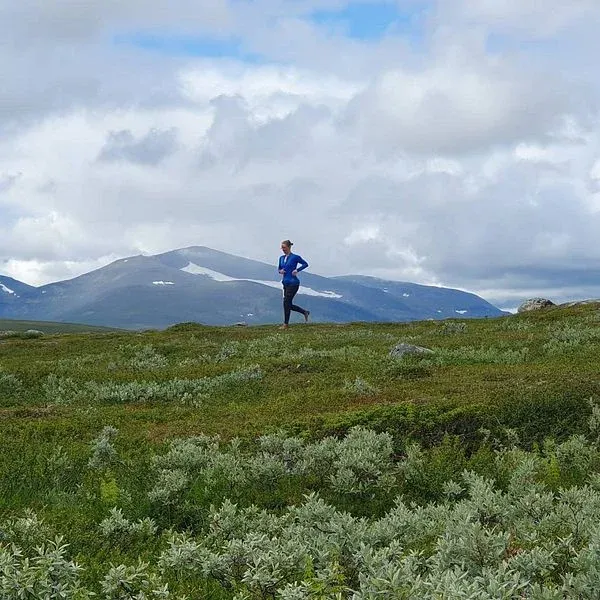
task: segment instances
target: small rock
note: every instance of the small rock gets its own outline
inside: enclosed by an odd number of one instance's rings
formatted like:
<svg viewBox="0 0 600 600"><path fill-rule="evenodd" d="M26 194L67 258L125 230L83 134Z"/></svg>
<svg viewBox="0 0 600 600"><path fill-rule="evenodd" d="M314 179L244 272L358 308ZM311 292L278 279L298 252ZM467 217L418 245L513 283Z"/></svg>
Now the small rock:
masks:
<svg viewBox="0 0 600 600"><path fill-rule="evenodd" d="M520 313L536 310L547 308L555 305L552 301L542 298L532 298L523 302L518 308L517 312Z"/></svg>
<svg viewBox="0 0 600 600"><path fill-rule="evenodd" d="M390 351L389 356L391 357L398 358L403 356L406 354L416 354L420 355L425 354L433 354L433 351L427 348L422 347L409 344L405 343L399 343Z"/></svg>

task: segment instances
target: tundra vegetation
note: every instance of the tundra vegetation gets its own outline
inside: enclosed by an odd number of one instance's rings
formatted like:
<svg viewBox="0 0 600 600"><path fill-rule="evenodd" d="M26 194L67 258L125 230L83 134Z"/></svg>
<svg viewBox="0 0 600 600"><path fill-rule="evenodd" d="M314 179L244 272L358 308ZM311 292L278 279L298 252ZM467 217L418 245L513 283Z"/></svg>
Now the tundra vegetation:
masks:
<svg viewBox="0 0 600 600"><path fill-rule="evenodd" d="M0 593L2 600L301 599L597 599L600 586L600 380L596 369L600 342L600 306L591 304L566 308L559 307L497 319L434 321L401 324L297 325L282 333L272 327L216 328L184 323L164 331L56 333L57 328L32 334L7 326L0 340ZM389 352L399 342L430 348L434 353L394 358Z"/></svg>

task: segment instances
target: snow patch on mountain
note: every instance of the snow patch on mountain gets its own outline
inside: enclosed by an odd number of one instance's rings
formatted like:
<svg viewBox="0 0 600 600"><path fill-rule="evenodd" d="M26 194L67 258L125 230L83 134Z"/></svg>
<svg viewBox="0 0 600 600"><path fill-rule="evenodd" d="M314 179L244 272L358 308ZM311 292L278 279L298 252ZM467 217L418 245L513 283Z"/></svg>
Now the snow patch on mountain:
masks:
<svg viewBox="0 0 600 600"><path fill-rule="evenodd" d="M11 294L15 294L15 291L14 291L6 286L4 284L0 283L0 289L6 293Z"/></svg>
<svg viewBox="0 0 600 600"><path fill-rule="evenodd" d="M246 278L234 278L208 268L190 262L186 267L181 268L182 271L196 275L202 275L207 276L215 281L220 282L246 281L281 289L281 282L266 280L261 280ZM331 298L342 298L342 296L333 291L318 291L308 287L301 286L299 290L298 294Z"/></svg>
<svg viewBox="0 0 600 600"><path fill-rule="evenodd" d="M152 282L154 285L165 286L175 285L174 282L166 281L154 281Z"/></svg>
<svg viewBox="0 0 600 600"><path fill-rule="evenodd" d="M317 291L311 288L307 287L303 287L301 286L297 294L302 294L312 296L317 296L331 298L342 298L343 296L333 291L327 291L329 290L321 291ZM280 283L278 287L281 285Z"/></svg>

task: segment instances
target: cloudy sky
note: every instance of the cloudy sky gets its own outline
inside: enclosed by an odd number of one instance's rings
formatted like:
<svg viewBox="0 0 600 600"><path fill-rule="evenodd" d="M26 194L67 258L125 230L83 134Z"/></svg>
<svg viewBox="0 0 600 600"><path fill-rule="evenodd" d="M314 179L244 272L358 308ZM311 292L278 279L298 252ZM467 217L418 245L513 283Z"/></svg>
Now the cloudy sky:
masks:
<svg viewBox="0 0 600 600"><path fill-rule="evenodd" d="M280 239L291 238L316 273L327 275L356 273L471 290L502 307L513 307L528 297L541 295L557 301L600 296L600 75L598 70L600 14L599 0L361 0L18 0L0 0L0 272L34 285L69 278L125 256L203 245L265 261L276 261Z"/></svg>

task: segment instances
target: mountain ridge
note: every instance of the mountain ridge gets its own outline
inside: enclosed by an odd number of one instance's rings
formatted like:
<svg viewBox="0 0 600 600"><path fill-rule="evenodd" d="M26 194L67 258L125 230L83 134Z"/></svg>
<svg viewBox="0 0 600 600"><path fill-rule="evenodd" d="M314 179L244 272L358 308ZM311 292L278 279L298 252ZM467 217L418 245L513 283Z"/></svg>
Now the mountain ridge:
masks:
<svg viewBox="0 0 600 600"><path fill-rule="evenodd" d="M191 246L153 255L139 255L122 258L89 272L70 279L33 287L8 277L0 277L12 294L5 292L0 297L0 317L75 322L132 329L167 327L180 322L195 321L211 325L225 325L242 321L252 324L276 323L281 320L281 285L276 266L202 246ZM295 303L309 307L317 321L345 322L354 321L409 321L455 317L464 318L501 316L507 314L475 294L454 289L378 279L373 277L356 275L327 277L305 271L301 275L302 284Z"/></svg>

